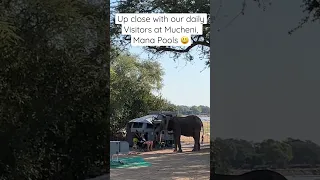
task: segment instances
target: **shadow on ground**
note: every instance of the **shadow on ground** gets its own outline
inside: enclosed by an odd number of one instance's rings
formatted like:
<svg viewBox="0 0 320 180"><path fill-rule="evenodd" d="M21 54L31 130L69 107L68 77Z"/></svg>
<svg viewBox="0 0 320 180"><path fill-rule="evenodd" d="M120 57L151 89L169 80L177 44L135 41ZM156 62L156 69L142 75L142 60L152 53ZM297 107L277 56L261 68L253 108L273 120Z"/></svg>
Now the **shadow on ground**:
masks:
<svg viewBox="0 0 320 180"><path fill-rule="evenodd" d="M166 180L170 179L175 180L194 180L192 179L201 180L208 180L210 176L210 149L204 149L198 152L191 152L190 148L186 149L182 149L185 151L182 153L173 153L172 150L167 150L151 152L144 153L139 155L152 164L150 167L144 167L136 169L131 168L121 169L111 169L110 175L111 179L126 180L139 180L143 179L156 180Z"/></svg>

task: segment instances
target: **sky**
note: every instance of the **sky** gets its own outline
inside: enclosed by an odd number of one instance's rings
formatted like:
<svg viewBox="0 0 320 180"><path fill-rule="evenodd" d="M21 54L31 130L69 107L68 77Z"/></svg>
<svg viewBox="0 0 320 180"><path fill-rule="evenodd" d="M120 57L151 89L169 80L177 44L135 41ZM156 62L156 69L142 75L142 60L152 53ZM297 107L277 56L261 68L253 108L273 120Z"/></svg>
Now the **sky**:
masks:
<svg viewBox="0 0 320 180"><path fill-rule="evenodd" d="M304 28L297 31L292 35L288 35L288 31L297 26L303 16L300 1L291 1L288 5L287 1L276 1L264 12L251 1L247 1L248 5L244 16L240 16L226 28L224 28L240 10L242 1L237 4L232 0L224 0L224 5L220 13L227 18L220 18L213 26L211 33L211 86L211 128L213 137L236 138L258 141L269 138L283 140L288 137L312 140L320 144L319 128L320 112L320 60L319 55L320 23L306 24ZM212 3L210 7L218 7L217 3Z"/></svg>
<svg viewBox="0 0 320 180"><path fill-rule="evenodd" d="M205 62L200 60L196 55L193 62L186 63L185 59L180 59L175 62L170 56L170 54L161 56L157 61L161 64L165 74L163 77L163 88L161 91L162 96L168 100L172 103L176 105L188 105L186 106L201 105L210 106L210 68L205 68ZM141 59L148 60L148 54L144 52L141 47L129 47L129 52L136 55ZM192 54L198 54L198 51L193 51ZM111 3L115 2L115 0L110 0Z"/></svg>
<svg viewBox="0 0 320 180"><path fill-rule="evenodd" d="M172 59L165 56L159 59L165 71L163 95L173 103L189 105L198 104L208 105L211 97L210 107L211 111L211 135L215 137L232 138L260 141L268 138L282 140L289 137L312 140L320 144L319 128L320 112L320 62L319 53L320 23L307 24L292 35L288 35L288 31L297 26L303 15L300 6L302 1L293 1L289 4L285 1L276 1L264 12L252 1L247 1L246 13L230 23L230 22L240 11L242 1L224 0L222 9L220 11L220 16L215 23L211 25L211 68L200 73L205 62L195 61L194 65L188 65L184 67L184 63L174 63ZM215 14L220 1L212 1L211 9ZM140 53L138 49L131 49L132 52Z"/></svg>
<svg viewBox="0 0 320 180"><path fill-rule="evenodd" d="M188 105L186 106L201 105L210 106L210 68L206 68L204 60L201 60L195 56L194 62L187 62L182 58L181 58L175 62L169 55L163 55L156 60L161 64L165 74L163 77L163 84L164 86L160 93L168 100L172 103L178 105ZM132 47L129 51L134 54L139 56L142 59L148 60L148 54L143 51L141 47ZM199 52L194 51L193 54L197 54Z"/></svg>

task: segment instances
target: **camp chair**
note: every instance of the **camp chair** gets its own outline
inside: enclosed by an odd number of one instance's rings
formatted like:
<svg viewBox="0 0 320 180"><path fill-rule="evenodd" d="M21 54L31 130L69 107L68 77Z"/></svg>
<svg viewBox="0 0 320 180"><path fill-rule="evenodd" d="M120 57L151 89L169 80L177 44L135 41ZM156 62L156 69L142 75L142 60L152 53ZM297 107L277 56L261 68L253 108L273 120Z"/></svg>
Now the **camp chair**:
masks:
<svg viewBox="0 0 320 180"><path fill-rule="evenodd" d="M139 151L144 151L144 150L146 146L147 145L143 143L145 142L138 141L140 140L137 138L133 138L133 144L132 148Z"/></svg>
<svg viewBox="0 0 320 180"><path fill-rule="evenodd" d="M165 147L165 142L163 141L159 142L161 141L158 142L158 146L160 149L164 149Z"/></svg>
<svg viewBox="0 0 320 180"><path fill-rule="evenodd" d="M146 146L145 142L138 141L137 144L139 152L140 151L145 151L147 144Z"/></svg>

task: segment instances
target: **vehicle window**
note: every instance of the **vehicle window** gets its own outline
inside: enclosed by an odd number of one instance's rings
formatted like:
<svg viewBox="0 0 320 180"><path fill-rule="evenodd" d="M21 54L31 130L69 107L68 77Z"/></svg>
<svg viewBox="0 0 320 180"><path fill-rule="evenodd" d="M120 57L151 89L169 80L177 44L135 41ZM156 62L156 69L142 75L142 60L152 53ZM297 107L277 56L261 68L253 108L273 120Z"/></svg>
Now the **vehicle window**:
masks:
<svg viewBox="0 0 320 180"><path fill-rule="evenodd" d="M153 129L153 125L151 124L147 124L147 128L149 129Z"/></svg>
<svg viewBox="0 0 320 180"><path fill-rule="evenodd" d="M143 124L144 123L134 123L133 126L133 128L142 128Z"/></svg>

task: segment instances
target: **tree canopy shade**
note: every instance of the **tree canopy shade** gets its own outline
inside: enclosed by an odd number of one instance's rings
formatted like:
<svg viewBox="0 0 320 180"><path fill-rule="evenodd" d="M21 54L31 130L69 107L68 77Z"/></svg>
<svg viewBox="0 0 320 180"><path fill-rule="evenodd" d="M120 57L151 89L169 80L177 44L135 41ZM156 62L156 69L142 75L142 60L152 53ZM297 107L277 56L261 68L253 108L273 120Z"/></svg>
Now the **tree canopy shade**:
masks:
<svg viewBox="0 0 320 180"><path fill-rule="evenodd" d="M177 0L173 1L167 0L126 0L122 1L117 1L113 8L115 13L160 13L207 13L210 17L210 8L214 8L216 13L211 16L210 23L214 23L217 18L221 15L220 12L223 7L223 1L225 0L220 0L219 6L215 7L211 6L209 0L203 0L199 1L193 0ZM172 53L175 59L183 55L186 59L190 61L194 59L192 54L190 53L192 49L198 48L200 58L207 60L206 64L209 65L210 63L209 57L210 45L210 24L204 26L203 31L203 35L192 36L192 44L187 47L173 47L165 46L157 47L151 46L144 48L149 52L155 54ZM294 28L288 32L290 34L302 27L305 23L319 21L320 17L320 5L319 0L302 0L301 4L302 11L305 12L306 16L302 18L297 27ZM247 0L243 0L242 7L239 7L239 13L235 16L230 18L230 22L235 20L238 16L245 15L246 6L248 2ZM269 6L272 5L272 1L258 0L251 0L257 3L258 7L264 10ZM126 46L131 42L130 36L122 36L119 43L124 46ZM112 24L113 25L112 32L120 37L121 30L120 32L119 26L115 26L114 20ZM288 27L289 29L293 27Z"/></svg>
<svg viewBox="0 0 320 180"><path fill-rule="evenodd" d="M109 77L109 55L107 51L108 45L106 34L107 17L106 10L110 8L104 1L96 1L90 4L86 1L54 0L43 1L37 0L23 1L17 0L1 1L0 12L0 63L0 142L1 146L0 165L0 179L31 179L35 180L50 179L56 180L61 179L84 179L92 174L93 169L97 168L101 171L106 149L106 141L108 141L108 125L109 93L108 85Z"/></svg>

